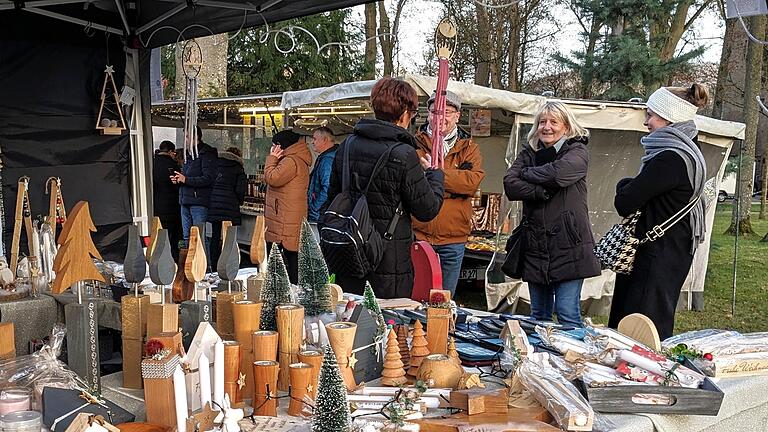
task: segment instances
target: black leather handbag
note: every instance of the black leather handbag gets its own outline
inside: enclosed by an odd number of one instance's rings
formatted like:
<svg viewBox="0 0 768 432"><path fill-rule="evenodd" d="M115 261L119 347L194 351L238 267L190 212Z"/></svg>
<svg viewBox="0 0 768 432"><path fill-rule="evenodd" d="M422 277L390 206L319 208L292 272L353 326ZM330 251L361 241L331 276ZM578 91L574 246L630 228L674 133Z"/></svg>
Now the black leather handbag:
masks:
<svg viewBox="0 0 768 432"><path fill-rule="evenodd" d="M505 260L501 268L502 272L509 277L516 279L521 279L522 277L524 252L525 248L527 233L527 223L524 219L512 232L507 240L505 249L506 253Z"/></svg>

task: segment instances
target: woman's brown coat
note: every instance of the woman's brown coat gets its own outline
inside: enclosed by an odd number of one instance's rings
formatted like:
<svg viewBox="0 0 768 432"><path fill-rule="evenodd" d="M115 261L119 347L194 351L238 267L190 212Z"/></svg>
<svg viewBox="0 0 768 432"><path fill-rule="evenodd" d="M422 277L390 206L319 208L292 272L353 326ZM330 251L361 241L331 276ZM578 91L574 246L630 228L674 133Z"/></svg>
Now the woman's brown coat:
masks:
<svg viewBox="0 0 768 432"><path fill-rule="evenodd" d="M290 251L298 251L298 246L302 219L307 216L307 194L309 179L309 168L312 162L312 157L306 143L302 140L285 149L280 159L272 155L267 156L265 167L265 181L268 186L266 196L265 212L266 230L265 241L273 243L280 243L286 249Z"/></svg>

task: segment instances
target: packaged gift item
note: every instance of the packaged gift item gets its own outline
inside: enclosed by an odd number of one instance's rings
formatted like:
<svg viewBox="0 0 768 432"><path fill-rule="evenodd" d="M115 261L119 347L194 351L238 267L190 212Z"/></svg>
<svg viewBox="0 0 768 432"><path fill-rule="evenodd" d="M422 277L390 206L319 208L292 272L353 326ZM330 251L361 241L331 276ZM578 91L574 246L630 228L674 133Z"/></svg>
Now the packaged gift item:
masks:
<svg viewBox="0 0 768 432"><path fill-rule="evenodd" d="M46 387L43 391L43 423L53 432L64 432L74 420L79 413L87 413L99 415L112 424L131 422L135 420L135 415L107 400L98 398L82 390L65 389Z"/></svg>
<svg viewBox="0 0 768 432"><path fill-rule="evenodd" d="M702 357L693 359L694 363L707 374L711 376L722 377L745 376L763 374L768 374L768 333L755 333L741 334L734 331L716 330L708 329L681 334L665 340L663 344L666 349L671 350L681 346L685 351L697 352Z"/></svg>

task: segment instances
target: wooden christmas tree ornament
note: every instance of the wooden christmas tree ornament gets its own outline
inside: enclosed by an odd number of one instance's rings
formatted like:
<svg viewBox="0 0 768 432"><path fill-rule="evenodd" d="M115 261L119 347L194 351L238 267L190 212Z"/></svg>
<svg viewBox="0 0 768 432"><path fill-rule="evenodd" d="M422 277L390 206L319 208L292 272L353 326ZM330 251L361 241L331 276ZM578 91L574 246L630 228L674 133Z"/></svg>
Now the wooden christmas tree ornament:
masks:
<svg viewBox="0 0 768 432"><path fill-rule="evenodd" d="M461 366L461 361L455 345L455 340L452 336L449 341L448 348L448 356L452 358L455 363L460 366Z"/></svg>
<svg viewBox="0 0 768 432"><path fill-rule="evenodd" d="M274 331L261 330L252 332L253 361L277 361L278 343L278 333Z"/></svg>
<svg viewBox="0 0 768 432"><path fill-rule="evenodd" d="M290 401L288 411L288 415L293 416L299 416L304 407L304 397L309 394L313 388L311 382L313 366L305 363L294 363L289 365L290 385Z"/></svg>
<svg viewBox="0 0 768 432"><path fill-rule="evenodd" d="M233 304L233 314L235 339L240 343L241 349L241 361L240 368L241 372L245 377L245 384L241 391L241 397L244 399L249 399L253 397L253 377L251 376L253 360L253 340L252 336L253 332L259 330L262 303L250 301L239 301Z"/></svg>
<svg viewBox="0 0 768 432"><path fill-rule="evenodd" d="M243 380L240 379L241 375L240 371L241 357L241 348L239 343L234 341L224 341L224 392L229 395L231 400L236 403L242 402L242 398L240 392L241 386L239 385Z"/></svg>
<svg viewBox="0 0 768 432"><path fill-rule="evenodd" d="M429 355L429 351L427 347L427 343L421 322L417 320L415 324L412 336L410 356L408 375L414 377L417 375L420 366L424 358Z"/></svg>
<svg viewBox="0 0 768 432"><path fill-rule="evenodd" d="M276 307L276 315L279 341L278 346L278 360L280 367L280 371L278 379L278 389L282 391L288 391L290 383L290 372L289 365L298 361L298 354L300 351L304 333L303 325L304 321L304 307L297 304L283 304Z"/></svg>
<svg viewBox="0 0 768 432"><path fill-rule="evenodd" d="M101 94L101 101L97 121L96 128L103 135L121 135L125 128L125 123L119 98L119 94L113 77L114 69L110 64L105 70L105 76ZM111 91L111 97L107 94ZM108 82L110 86L108 89Z"/></svg>
<svg viewBox="0 0 768 432"><path fill-rule="evenodd" d="M388 335L384 367L382 374L381 384L385 386L399 386L407 382L406 373L400 357L400 351L395 331L391 329Z"/></svg>
<svg viewBox="0 0 768 432"><path fill-rule="evenodd" d="M357 325L353 323L345 322L334 322L326 325L326 329L329 341L337 360L345 385L348 390L353 390L356 386L354 375L354 364L350 364Z"/></svg>
<svg viewBox="0 0 768 432"><path fill-rule="evenodd" d="M277 416L277 399L274 399L278 396L277 383L279 366L277 362L271 361L261 361L253 363L253 371L255 386L253 399L254 415L263 416Z"/></svg>
<svg viewBox="0 0 768 432"><path fill-rule="evenodd" d="M405 370L409 369L410 351L407 340L408 337L409 327L407 324L402 324L397 326L396 327L396 331L400 354Z"/></svg>
<svg viewBox="0 0 768 432"><path fill-rule="evenodd" d="M323 353L319 351L306 350L299 353L298 358L300 362L308 364L312 367L310 378L310 389L308 393L309 397L313 400L316 400L318 382L320 371L323 361Z"/></svg>

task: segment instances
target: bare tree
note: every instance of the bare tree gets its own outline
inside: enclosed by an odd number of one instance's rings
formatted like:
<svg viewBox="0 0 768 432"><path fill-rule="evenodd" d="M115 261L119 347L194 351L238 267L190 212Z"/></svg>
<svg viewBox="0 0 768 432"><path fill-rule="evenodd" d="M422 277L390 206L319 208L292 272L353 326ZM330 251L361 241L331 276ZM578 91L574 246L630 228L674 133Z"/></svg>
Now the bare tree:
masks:
<svg viewBox="0 0 768 432"><path fill-rule="evenodd" d="M365 60L366 70L365 79L374 79L376 71L376 60L377 54L376 35L377 31L376 14L376 3L367 3L365 6L365 10L364 14L365 18L365 35L366 39L365 46Z"/></svg>
<svg viewBox="0 0 768 432"><path fill-rule="evenodd" d="M393 17L391 20L384 1L378 1L379 27L379 42L383 59L383 76L391 76L395 73L394 60L398 38L399 25L403 9L408 0L396 0L394 4Z"/></svg>

